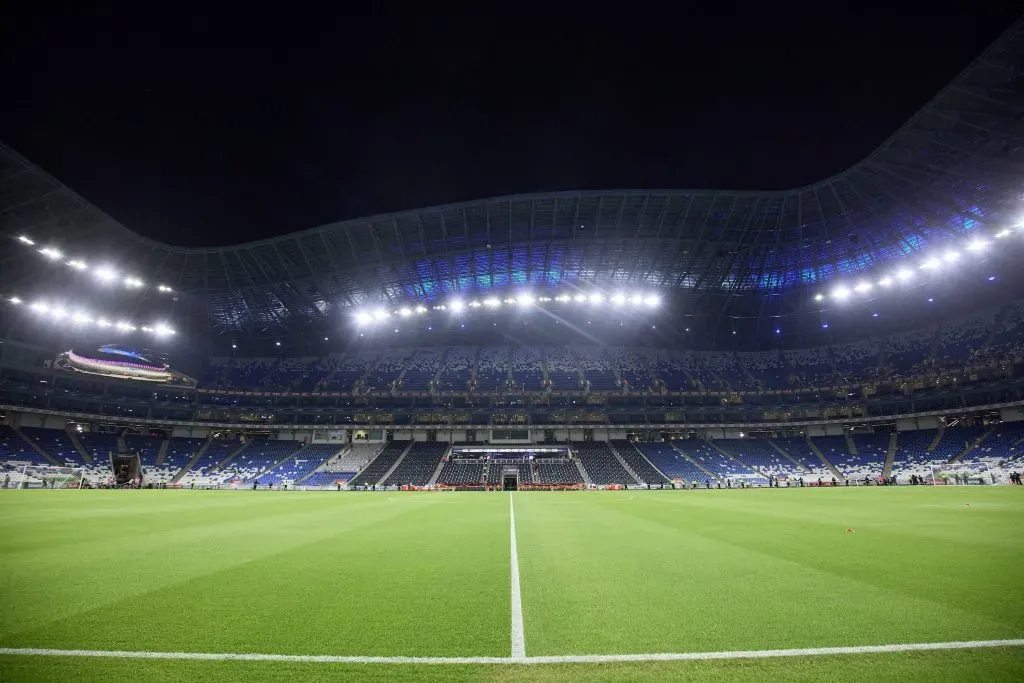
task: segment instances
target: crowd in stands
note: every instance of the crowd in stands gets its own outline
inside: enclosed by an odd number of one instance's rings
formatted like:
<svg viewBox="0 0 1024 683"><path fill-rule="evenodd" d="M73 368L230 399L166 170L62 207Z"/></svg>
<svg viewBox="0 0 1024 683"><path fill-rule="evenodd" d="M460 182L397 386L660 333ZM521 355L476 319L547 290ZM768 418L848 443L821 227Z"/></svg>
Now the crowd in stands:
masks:
<svg viewBox="0 0 1024 683"><path fill-rule="evenodd" d="M1010 472L1024 470L1024 421L981 426L948 425L933 429L898 431L854 431L831 435L764 438L689 438L672 441L642 442L627 440L569 442L570 459L525 462L518 465L520 484L660 485L681 481L703 487L767 486L772 481L874 482L883 479L889 483L931 482L935 471L956 463L984 465L993 483L1004 481ZM294 440L254 439L246 441L114 434L100 432L70 433L58 429L0 427L0 463L8 472L24 466L66 466L84 470L87 481L107 481L111 472L109 453L122 450L139 455L145 482L193 487L334 487L345 481L352 486L379 487L423 486L434 482L452 486L501 485L503 466L486 462L456 462L448 456L451 443L430 441L357 442L351 445L304 443Z"/></svg>

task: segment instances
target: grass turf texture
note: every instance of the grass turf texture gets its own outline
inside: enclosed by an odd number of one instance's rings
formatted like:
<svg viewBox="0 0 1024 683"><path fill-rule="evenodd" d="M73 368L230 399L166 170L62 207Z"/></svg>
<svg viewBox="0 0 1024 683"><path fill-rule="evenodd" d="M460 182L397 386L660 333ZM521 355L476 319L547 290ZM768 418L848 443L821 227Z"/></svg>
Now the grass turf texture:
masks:
<svg viewBox="0 0 1024 683"><path fill-rule="evenodd" d="M510 644L508 494L378 494L152 491L2 491L0 500L0 647L399 656L508 656ZM527 655L604 654L840 646L1024 637L1024 496L1018 488L874 489L516 494L516 519ZM957 671L993 680L1021 677L1022 650L954 651L731 662L516 666L418 666L156 661L0 656L0 679L113 678L235 680L401 677L457 680L678 678L892 678L961 678Z"/></svg>

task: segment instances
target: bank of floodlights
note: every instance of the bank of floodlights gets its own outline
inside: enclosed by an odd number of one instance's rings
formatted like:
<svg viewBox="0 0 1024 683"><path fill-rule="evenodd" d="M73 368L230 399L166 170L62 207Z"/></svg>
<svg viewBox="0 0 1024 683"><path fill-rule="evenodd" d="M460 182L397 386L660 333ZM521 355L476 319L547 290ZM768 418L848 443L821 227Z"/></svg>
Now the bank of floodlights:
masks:
<svg viewBox="0 0 1024 683"><path fill-rule="evenodd" d="M13 306L23 307L40 319L64 325L76 329L91 327L99 329L111 329L126 333L140 331L149 333L159 338L166 338L176 335L176 331L166 323L162 322L141 326L131 321L94 313L83 308L40 300L27 304L19 296L7 297L6 302Z"/></svg>
<svg viewBox="0 0 1024 683"><path fill-rule="evenodd" d="M431 311L447 312L453 315L460 315L480 309L487 311L496 311L506 307L522 309L580 304L588 308L611 304L617 308L654 309L661 305L661 300L658 295L650 293L640 293L628 294L620 292L611 294L596 292L537 296L531 292L522 292L501 297L494 295L469 299L455 298L436 304L429 308L424 305L403 305L396 308L379 308L371 310L362 310L355 313L354 320L360 326L368 326L395 319L407 319L425 315Z"/></svg>
<svg viewBox="0 0 1024 683"><path fill-rule="evenodd" d="M135 290L144 289L149 286L143 280L133 275L121 272L113 266L108 264L103 264L93 267L84 259L78 257L65 259L65 254L57 247L50 245L34 249L47 260L56 263L63 263L66 267L79 272L91 274L100 283L113 285L119 284L127 289ZM35 247L37 242L26 235L18 235L17 241L29 247ZM154 287L159 293L172 293L173 289L169 285L159 284Z"/></svg>
<svg viewBox="0 0 1024 683"><path fill-rule="evenodd" d="M1024 236L1024 222L1014 228L1004 228L989 236L973 235L965 245L962 251L954 248L947 248L941 252L930 253L913 266L904 265L893 271L883 275L877 279L863 279L853 284L837 284L829 291L816 293L812 298L816 302L832 301L842 303L852 299L855 295L868 296L877 290L890 290L899 285L911 284L919 278L919 273L933 277L955 266L965 258L965 254L980 255L989 250L995 242L1004 240L1015 235Z"/></svg>

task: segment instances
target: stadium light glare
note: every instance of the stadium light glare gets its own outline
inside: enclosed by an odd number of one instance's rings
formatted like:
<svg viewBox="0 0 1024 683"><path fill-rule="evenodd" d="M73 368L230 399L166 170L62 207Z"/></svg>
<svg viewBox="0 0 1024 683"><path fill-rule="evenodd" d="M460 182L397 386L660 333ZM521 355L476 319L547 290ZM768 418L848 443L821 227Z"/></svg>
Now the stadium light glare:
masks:
<svg viewBox="0 0 1024 683"><path fill-rule="evenodd" d="M591 304L597 304L601 303L604 299L603 295L599 293L594 293L589 296L588 299Z"/></svg>
<svg viewBox="0 0 1024 683"><path fill-rule="evenodd" d="M96 325L101 328L109 328L112 324L111 322L103 318L98 318L96 321Z"/></svg>
<svg viewBox="0 0 1024 683"><path fill-rule="evenodd" d="M364 312L360 312L356 314L355 318L358 325L366 325L372 323L374 318L371 314Z"/></svg>
<svg viewBox="0 0 1024 683"><path fill-rule="evenodd" d="M913 273L908 269L904 268L899 270L896 274L896 278L901 281L906 281L911 278Z"/></svg>
<svg viewBox="0 0 1024 683"><path fill-rule="evenodd" d="M854 289L859 293L864 293L870 291L872 287L871 283L865 282L861 282L856 285Z"/></svg>
<svg viewBox="0 0 1024 683"><path fill-rule="evenodd" d="M651 308L657 307L660 303L660 298L655 295L649 295L644 300L645 305Z"/></svg>
<svg viewBox="0 0 1024 683"><path fill-rule="evenodd" d="M491 297L484 300L484 305L489 308L495 308L501 305L501 301L495 297Z"/></svg>
<svg viewBox="0 0 1024 683"><path fill-rule="evenodd" d="M571 297L563 294L564 295L559 295L555 297L555 301L560 302L567 302L571 301Z"/></svg>
<svg viewBox="0 0 1024 683"><path fill-rule="evenodd" d="M402 307L398 312L401 317L407 317L411 315L412 314L412 310L406 307Z"/></svg>
<svg viewBox="0 0 1024 683"><path fill-rule="evenodd" d="M82 271L86 270L87 266L86 262L79 260L71 260L66 264L70 267L76 270Z"/></svg>
<svg viewBox="0 0 1024 683"><path fill-rule="evenodd" d="M74 323L81 324L92 322L92 318L84 312L79 311L72 315L72 320Z"/></svg>
<svg viewBox="0 0 1024 683"><path fill-rule="evenodd" d="M373 318L378 321L384 320L388 317L388 313L382 309L378 309L372 313Z"/></svg>
<svg viewBox="0 0 1024 683"><path fill-rule="evenodd" d="M978 253L984 250L988 246L987 242L979 238L974 240L967 246L967 250L973 253Z"/></svg>
<svg viewBox="0 0 1024 683"><path fill-rule="evenodd" d="M878 284L883 287L887 287L891 286L893 281L891 277L887 276L881 279Z"/></svg>
<svg viewBox="0 0 1024 683"><path fill-rule="evenodd" d="M51 316L58 320L63 319L68 316L68 311L62 307L58 306L50 311Z"/></svg>
<svg viewBox="0 0 1024 683"><path fill-rule="evenodd" d="M481 302L474 300L472 300L467 304L469 307L476 308L481 306Z"/></svg>
<svg viewBox="0 0 1024 683"><path fill-rule="evenodd" d="M635 305L639 305L643 303L643 297L637 293L630 298L630 302Z"/></svg>
<svg viewBox="0 0 1024 683"><path fill-rule="evenodd" d="M942 260L948 263L952 263L958 260L960 255L954 251L950 251L943 254Z"/></svg>
<svg viewBox="0 0 1024 683"><path fill-rule="evenodd" d="M1009 236L1012 232L1008 229L1004 229L995 234L996 239L997 238L1003 238Z"/></svg>
<svg viewBox="0 0 1024 683"><path fill-rule="evenodd" d="M18 305L22 303L21 299L15 296L11 297L10 297L9 301L11 304Z"/></svg>
<svg viewBox="0 0 1024 683"><path fill-rule="evenodd" d="M819 302L823 300L825 295L819 294L821 293L815 295L814 300Z"/></svg>
<svg viewBox="0 0 1024 683"><path fill-rule="evenodd" d="M44 313L49 310L49 306L45 302L39 301L40 302L35 302L29 306L35 312L40 313Z"/></svg>
<svg viewBox="0 0 1024 683"><path fill-rule="evenodd" d="M54 248L50 247L46 247L39 250L40 253L52 260L56 260L62 258L63 254L58 250Z"/></svg>
<svg viewBox="0 0 1024 683"><path fill-rule="evenodd" d="M525 295L520 295L517 299L518 304L521 306L528 306L532 305L535 301L534 297L529 294L523 294Z"/></svg>
<svg viewBox="0 0 1024 683"><path fill-rule="evenodd" d="M162 284L158 285L158 292L169 293L173 291L171 287Z"/></svg>
<svg viewBox="0 0 1024 683"><path fill-rule="evenodd" d="M414 309L416 313L421 315L425 314L429 311L428 310L425 306L421 305L419 305Z"/></svg>
<svg viewBox="0 0 1024 683"><path fill-rule="evenodd" d="M841 286L836 288L833 292L833 297L840 301L844 300L848 297L850 293L849 289L843 286Z"/></svg>
<svg viewBox="0 0 1024 683"><path fill-rule="evenodd" d="M102 281L107 283L111 282L117 278L118 274L116 270L109 266L100 266L95 272L96 277Z"/></svg>
<svg viewBox="0 0 1024 683"><path fill-rule="evenodd" d="M129 322L123 320L116 322L115 327L119 330L124 331L128 331L134 328Z"/></svg>
<svg viewBox="0 0 1024 683"><path fill-rule="evenodd" d="M133 288L140 288L144 286L144 283L140 279L133 277L127 277L123 280L126 287Z"/></svg>
<svg viewBox="0 0 1024 683"><path fill-rule="evenodd" d="M20 235L17 239L23 243L31 246L35 245L35 242L26 236L24 235Z"/></svg>
<svg viewBox="0 0 1024 683"><path fill-rule="evenodd" d="M462 301L458 300L453 300L447 305L453 313L461 313L464 309L464 305Z"/></svg>
<svg viewBox="0 0 1024 683"><path fill-rule="evenodd" d="M936 258L930 258L921 264L920 268L923 270L932 270L940 266L941 264L940 260Z"/></svg>
<svg viewBox="0 0 1024 683"><path fill-rule="evenodd" d="M611 297L612 303L617 306L620 306L626 303L626 295L618 293Z"/></svg>
<svg viewBox="0 0 1024 683"><path fill-rule="evenodd" d="M586 301L586 296L582 295L583 294L578 294L573 297L573 300L578 303L581 303Z"/></svg>
<svg viewBox="0 0 1024 683"><path fill-rule="evenodd" d="M158 323L153 329L153 331L156 335L161 337L168 336L172 336L175 334L175 330L163 323Z"/></svg>

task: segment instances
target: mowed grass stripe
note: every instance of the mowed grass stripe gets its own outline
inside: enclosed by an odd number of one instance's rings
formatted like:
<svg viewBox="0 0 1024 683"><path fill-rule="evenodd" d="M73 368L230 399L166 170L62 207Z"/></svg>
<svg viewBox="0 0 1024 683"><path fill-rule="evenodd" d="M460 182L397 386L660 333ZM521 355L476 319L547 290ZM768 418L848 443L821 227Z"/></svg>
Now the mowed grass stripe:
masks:
<svg viewBox="0 0 1024 683"><path fill-rule="evenodd" d="M51 587L21 596L11 613L35 615L8 620L7 600L0 644L5 646L150 650L273 652L442 656L455 654L508 655L508 514L506 497L470 496L459 506L437 495L411 495L390 499L385 495L274 494L274 504L261 492L205 492L189 496L192 506L221 497L248 499L253 507L252 522L247 528L234 519L216 533L202 533L205 526L216 526L217 510L211 510L195 536L187 535L196 518L187 514L182 528L156 535L142 549L131 544L104 546L102 553L77 566L72 554L62 563L39 563L37 554L20 552L2 557L23 581L35 571L38 584ZM74 592L59 587L70 575L91 586L94 597L84 608L74 603ZM101 538L118 537L117 518L94 522L90 532ZM17 583L4 578L3 597L17 596ZM277 503L293 495L294 512ZM171 497L185 492L137 492ZM279 514L262 515L268 505Z"/></svg>
<svg viewBox="0 0 1024 683"><path fill-rule="evenodd" d="M887 506L889 516L904 520L898 539L869 527L847 534L847 523L858 524L857 508L847 506L832 520L822 497L805 521L759 514L748 505L799 506L807 499L803 491L711 491L650 493L631 497L621 494L581 494L571 498L524 496L517 513L525 620L531 655L792 648L1019 637L1024 634L1019 608L1024 602L1019 581L1020 571L971 544L958 549L925 536L913 539L914 524L927 524L928 514L906 503L922 500L918 492L875 489L860 499L869 518L878 519L878 506ZM1001 558L1021 551L1015 536L1004 533L1023 509L1019 498L991 488L977 494L1006 506L1002 517L984 526L968 515L945 523L963 536L985 534ZM907 581L919 582L924 591L906 590ZM947 561L943 549L964 551ZM940 584L953 576L956 584Z"/></svg>

